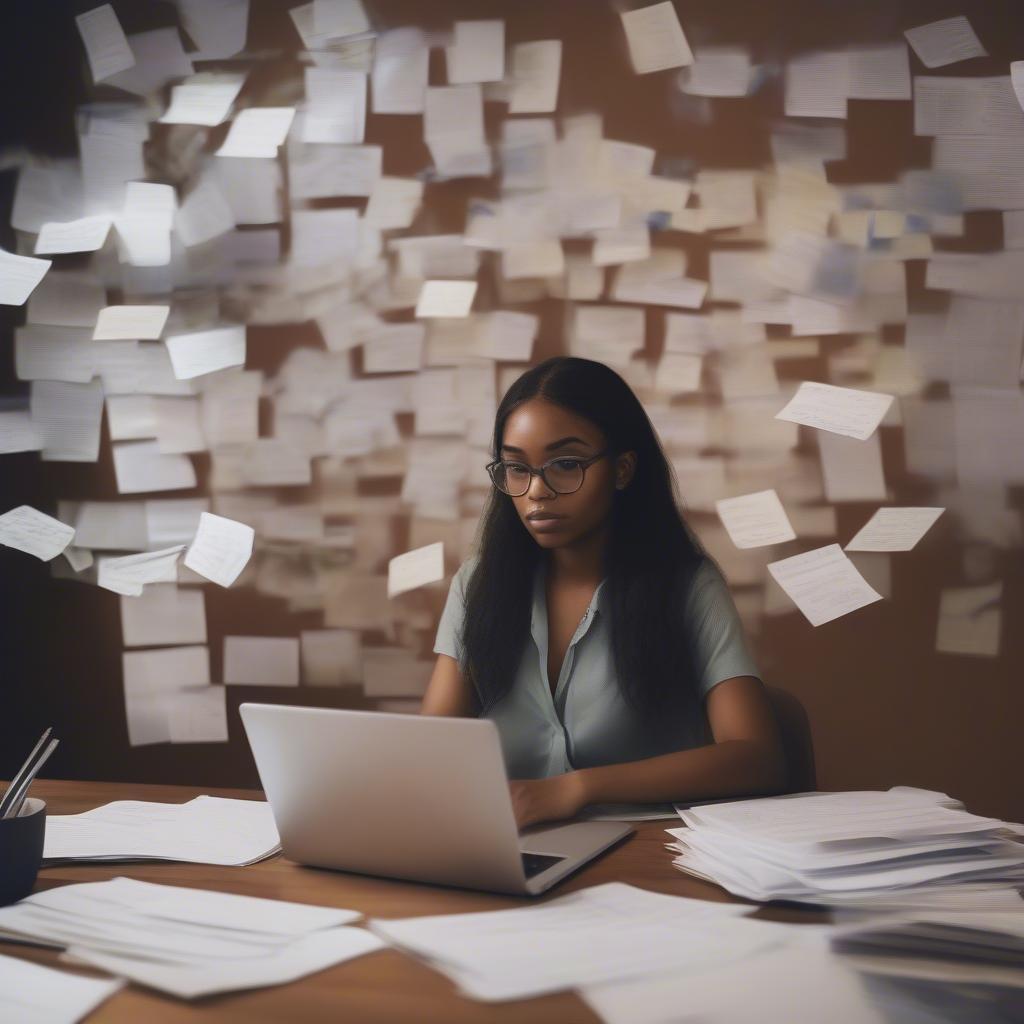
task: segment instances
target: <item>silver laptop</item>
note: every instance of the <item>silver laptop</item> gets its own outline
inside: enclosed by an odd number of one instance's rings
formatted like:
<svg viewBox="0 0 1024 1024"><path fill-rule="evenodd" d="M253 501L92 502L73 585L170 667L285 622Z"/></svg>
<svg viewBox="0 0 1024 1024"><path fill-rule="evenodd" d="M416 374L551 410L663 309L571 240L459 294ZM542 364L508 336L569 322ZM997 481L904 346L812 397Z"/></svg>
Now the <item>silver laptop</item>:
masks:
<svg viewBox="0 0 1024 1024"><path fill-rule="evenodd" d="M538 895L633 831L628 824L600 821L532 828L522 835L517 832L497 728L490 720L440 717L243 703L240 712L262 783L276 821L284 855L301 864L511 894Z"/></svg>

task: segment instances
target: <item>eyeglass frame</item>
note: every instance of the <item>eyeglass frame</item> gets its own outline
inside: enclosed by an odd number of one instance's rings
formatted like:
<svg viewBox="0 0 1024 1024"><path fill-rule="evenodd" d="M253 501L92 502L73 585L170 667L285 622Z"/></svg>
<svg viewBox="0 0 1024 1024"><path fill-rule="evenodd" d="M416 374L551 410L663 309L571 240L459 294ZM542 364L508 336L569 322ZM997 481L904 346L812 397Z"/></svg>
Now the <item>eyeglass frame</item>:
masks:
<svg viewBox="0 0 1024 1024"><path fill-rule="evenodd" d="M521 497L529 492L534 477L539 476L547 488L555 494L570 494L575 493L582 488L586 475L586 470L593 464L612 452L612 448L608 447L588 458L572 455L557 456L547 461L539 467L534 467L523 461L515 460L497 459L487 464L486 469L494 487L502 493L510 497ZM572 491L558 491L548 480L544 471L556 462L571 460L578 463L582 473L579 486ZM513 495L499 487L494 478L493 469L506 462L526 468L530 474L530 479L525 490L519 494Z"/></svg>

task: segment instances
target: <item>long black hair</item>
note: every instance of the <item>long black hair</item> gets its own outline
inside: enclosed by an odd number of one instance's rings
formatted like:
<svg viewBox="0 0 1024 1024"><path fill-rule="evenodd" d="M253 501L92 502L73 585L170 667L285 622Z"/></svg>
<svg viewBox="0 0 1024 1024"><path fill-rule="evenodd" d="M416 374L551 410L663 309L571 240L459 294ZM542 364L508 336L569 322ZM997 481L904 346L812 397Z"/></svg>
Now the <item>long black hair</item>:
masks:
<svg viewBox="0 0 1024 1024"><path fill-rule="evenodd" d="M677 705L697 706L691 648L681 611L705 554L683 519L677 502L674 474L641 403L625 381L613 369L593 360L561 356L551 358L528 370L511 385L497 409L493 437L493 456L499 458L507 417L525 401L539 397L583 417L602 430L612 457L629 450L636 453L634 476L626 488L614 491L609 540L605 554L605 607L610 609L612 648L619 687L628 704L643 714L658 715ZM482 714L499 701L512 687L529 633L534 573L544 553L522 523L511 498L494 488L482 516L476 564L466 586L462 667L475 691Z"/></svg>

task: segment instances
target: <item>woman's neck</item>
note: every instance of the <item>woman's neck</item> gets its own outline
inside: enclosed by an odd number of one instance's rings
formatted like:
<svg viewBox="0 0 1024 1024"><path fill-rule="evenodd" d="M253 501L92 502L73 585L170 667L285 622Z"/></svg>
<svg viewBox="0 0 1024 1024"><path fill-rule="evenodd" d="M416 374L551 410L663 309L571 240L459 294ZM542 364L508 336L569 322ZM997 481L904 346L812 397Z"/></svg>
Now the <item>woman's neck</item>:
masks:
<svg viewBox="0 0 1024 1024"><path fill-rule="evenodd" d="M579 539L572 544L552 549L547 553L547 569L551 580L571 585L578 584L597 583L605 576L605 553L610 533L607 525Z"/></svg>

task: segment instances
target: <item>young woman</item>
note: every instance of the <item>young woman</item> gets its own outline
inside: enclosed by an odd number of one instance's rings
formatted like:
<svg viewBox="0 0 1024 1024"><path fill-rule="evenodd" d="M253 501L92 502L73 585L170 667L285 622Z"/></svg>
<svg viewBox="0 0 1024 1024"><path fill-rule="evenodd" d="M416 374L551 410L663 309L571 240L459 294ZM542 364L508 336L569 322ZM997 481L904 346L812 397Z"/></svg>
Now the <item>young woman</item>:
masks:
<svg viewBox="0 0 1024 1024"><path fill-rule="evenodd" d="M526 372L510 387L497 410L493 441L495 460L487 467L495 487L483 516L478 554L462 564L451 585L433 651L439 655L423 704L424 715L488 716L499 728L518 825L571 817L588 803L681 801L778 792L785 786L784 758L772 711L724 580L680 517L670 468L642 405L620 376L600 362L557 356Z"/></svg>

